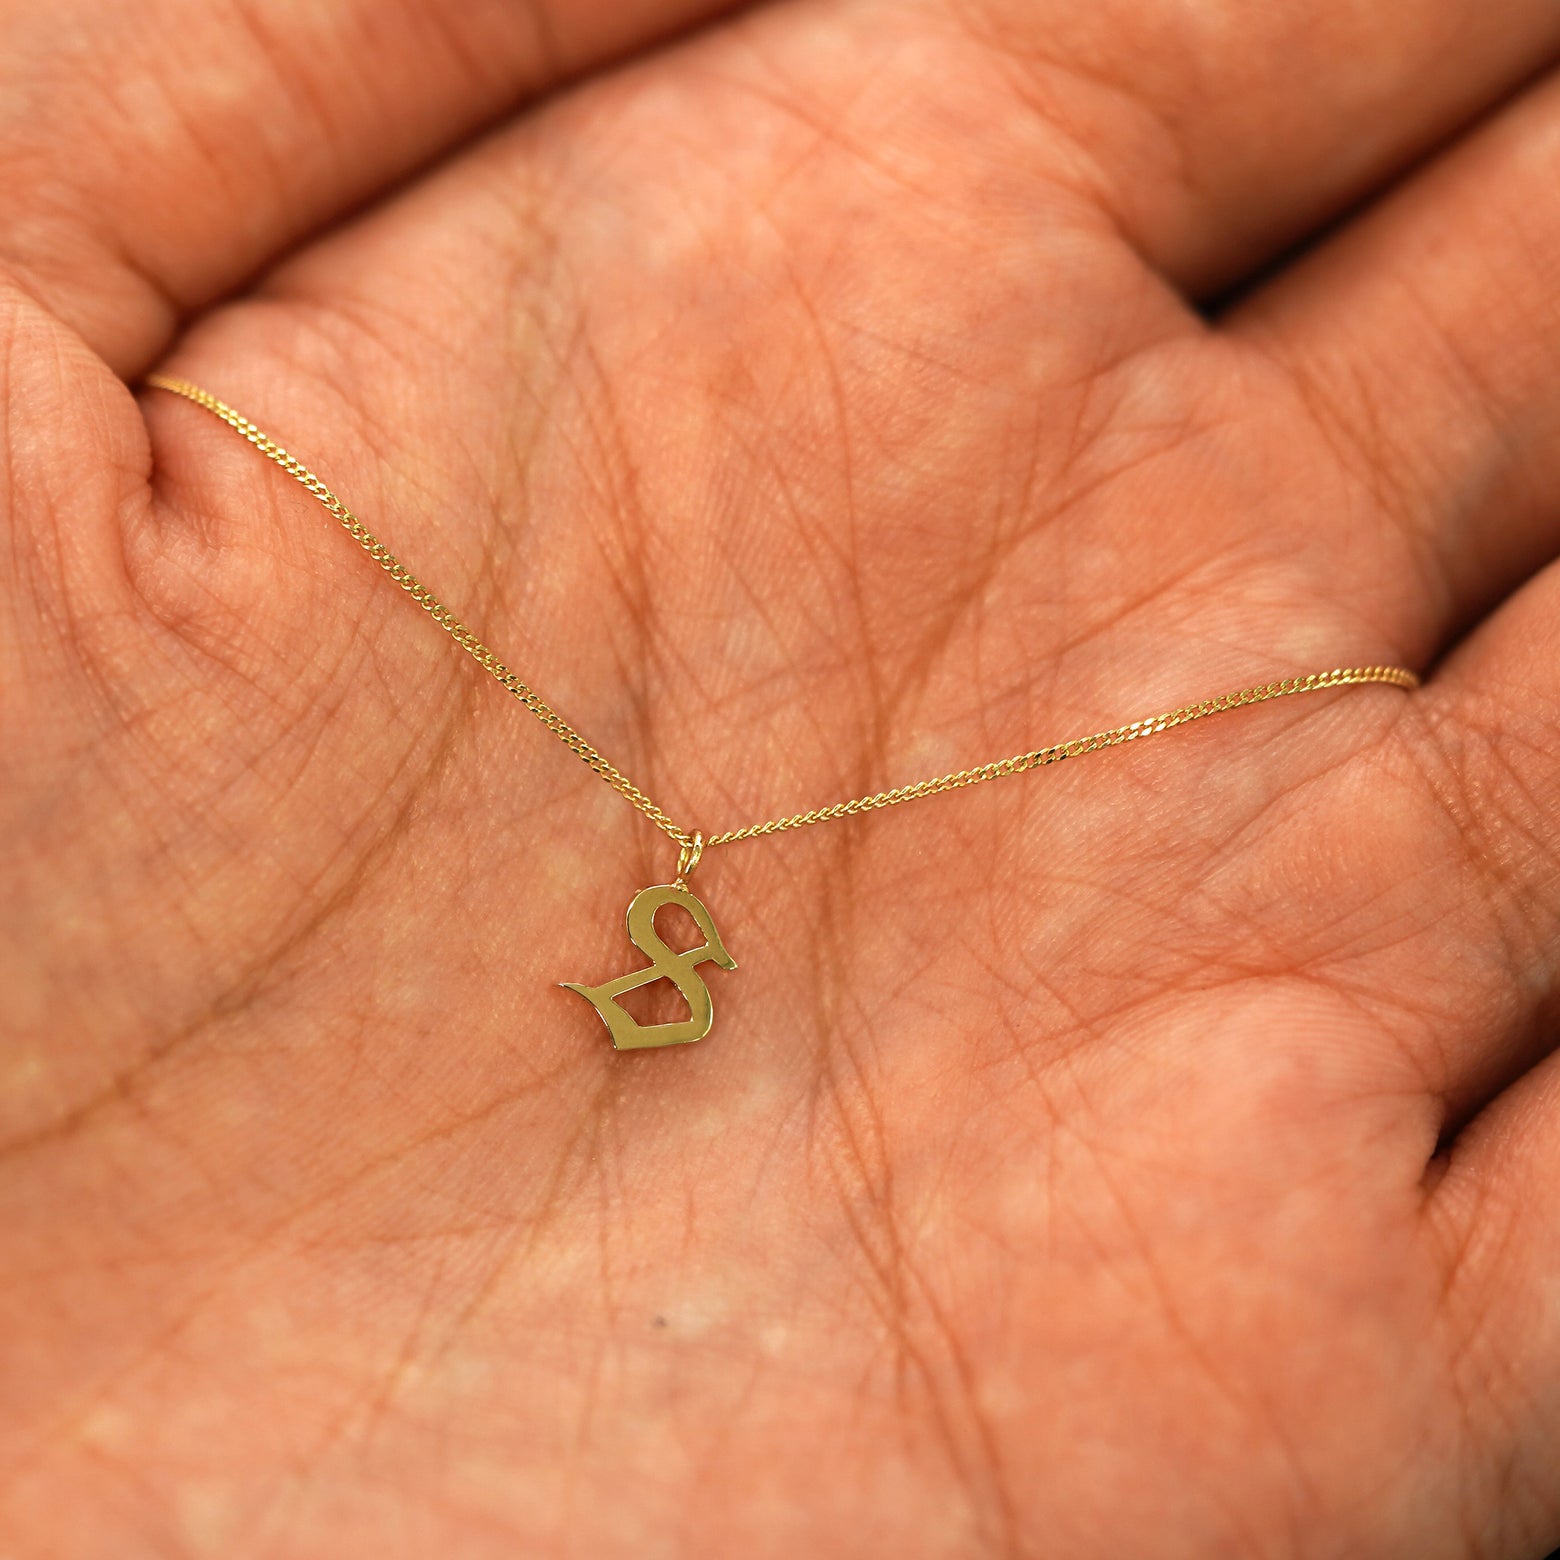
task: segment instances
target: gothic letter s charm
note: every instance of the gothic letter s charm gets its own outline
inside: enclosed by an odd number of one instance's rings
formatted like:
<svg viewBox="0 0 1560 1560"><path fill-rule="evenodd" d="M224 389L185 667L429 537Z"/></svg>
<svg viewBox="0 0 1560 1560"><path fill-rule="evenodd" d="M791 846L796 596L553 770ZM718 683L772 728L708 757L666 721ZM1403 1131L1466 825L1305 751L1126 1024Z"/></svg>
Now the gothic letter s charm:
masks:
<svg viewBox="0 0 1560 1560"><path fill-rule="evenodd" d="M724 947L706 906L683 885L674 884L648 887L637 893L628 908L626 919L629 939L653 961L650 966L595 987L560 983L591 1001L608 1027L615 1050L664 1046L700 1040L710 1032L713 1015L711 999L703 979L695 972L698 964L709 960L730 971L737 966ZM687 1020L643 1026L616 1002L618 996L661 978L671 980L691 1008ZM706 941L682 953L669 948L655 930L654 917L660 908L674 903L690 913Z"/></svg>

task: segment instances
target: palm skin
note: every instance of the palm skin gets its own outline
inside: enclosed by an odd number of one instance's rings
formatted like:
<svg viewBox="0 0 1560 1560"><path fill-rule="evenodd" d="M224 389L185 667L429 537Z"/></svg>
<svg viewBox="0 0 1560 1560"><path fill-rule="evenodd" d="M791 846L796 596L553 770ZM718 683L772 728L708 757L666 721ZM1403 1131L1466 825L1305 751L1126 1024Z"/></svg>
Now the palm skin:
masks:
<svg viewBox="0 0 1560 1560"><path fill-rule="evenodd" d="M672 847L478 674L285 476L188 404L123 383L157 362L209 385L313 465L408 563L680 822L709 832L991 758L1251 682L1339 664L1429 663L1560 549L1543 448L1560 406L1542 384L1560 339L1541 235L1501 225L1501 205L1546 186L1532 143L1554 111L1540 89L1353 228L1210 323L1192 311L1517 85L1558 43L1536 6L1469 68L1484 96L1396 101L1374 156L1243 218L1155 209L1162 169L1110 120L1081 34L1040 59L1004 32L924 6L765 10L598 75L469 149L450 150L527 73L469 38L423 146L388 151L343 108L335 147L363 176L209 264L163 232L203 229L198 158L176 205L137 215L190 317L180 331L81 235L27 249L41 184L16 184L6 309L5 809L2 1548L5 1555L549 1555L1526 1556L1560 1535L1560 1334L1542 1216L1560 1197L1545 1009L1554 950L1553 691L1533 676L1560 613L1542 577L1468 638L1421 695L1369 688L1245 711L1039 775L709 854L696 880L740 969L708 967L716 1027L702 1045L615 1056L589 1007L556 986L630 968L622 907L674 868ZM1467 294L1492 293L1473 381L1501 436L1445 438L1426 366L1426 314L1454 358ZM1457 7L1425 5L1361 32L1400 65ZM1469 237L1429 260L1414 312L1394 311L1385 277L1448 223ZM267 171L266 199L310 182L309 164ZM362 216L342 217L401 171L431 164ZM69 159L65 127L29 157Z"/></svg>

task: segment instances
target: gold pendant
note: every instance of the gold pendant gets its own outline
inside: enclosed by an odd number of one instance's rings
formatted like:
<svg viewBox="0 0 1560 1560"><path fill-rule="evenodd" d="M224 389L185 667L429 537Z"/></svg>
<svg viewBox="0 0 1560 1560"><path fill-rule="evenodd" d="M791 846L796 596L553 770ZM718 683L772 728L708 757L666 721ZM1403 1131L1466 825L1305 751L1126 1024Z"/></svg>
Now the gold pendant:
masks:
<svg viewBox="0 0 1560 1560"><path fill-rule="evenodd" d="M608 1027L615 1050L657 1047L697 1041L708 1035L714 1018L710 993L695 967L709 960L730 971L737 966L724 947L707 907L687 888L680 875L677 883L648 887L636 893L628 908L626 918L629 939L653 961L649 967L590 988L576 983L560 983L590 1001ZM643 1026L618 1004L617 997L663 977L671 981L689 1005L689 1019ZM672 950L654 929L656 911L674 903L690 913L706 941L687 951Z"/></svg>

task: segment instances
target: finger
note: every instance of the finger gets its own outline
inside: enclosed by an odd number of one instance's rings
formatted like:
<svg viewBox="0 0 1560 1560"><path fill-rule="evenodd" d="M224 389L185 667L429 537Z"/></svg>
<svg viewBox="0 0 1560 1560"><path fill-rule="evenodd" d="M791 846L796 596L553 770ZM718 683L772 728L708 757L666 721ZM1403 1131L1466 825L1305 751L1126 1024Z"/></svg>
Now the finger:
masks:
<svg viewBox="0 0 1560 1560"><path fill-rule="evenodd" d="M655 599L679 626L718 618L687 555L691 536L761 493L801 531L779 566L747 545L733 551L731 619L763 618L754 635L775 677L802 664L839 683L839 718L860 717L861 686L848 655L814 656L824 614L843 613L861 636L918 654L927 614L904 612L906 578L924 569L965 589L989 566L965 525L928 526L920 517L948 509L945 469L966 462L991 474L980 523L1023 532L1039 465L1064 467L1091 435L1065 418L1036 427L1037 396L1055 380L1084 384L1154 343L1202 338L1193 321L1083 201L1036 205L1028 179L961 124L940 125L896 71L904 44L865 25L843 38L832 18L768 12L740 40L709 36L655 65L583 88L296 258L266 280L262 299L223 310L182 342L171 368L214 387L284 439L333 427L331 474L373 514L417 513L427 445L436 448L454 492L477 451L482 489L504 498L435 533L420 562L460 600L521 516L528 546L555 559L547 581L527 582L528 623L542 644L567 640L580 602L656 559ZM167 446L159 473L169 516L231 512L202 457L216 433L159 396L146 409ZM802 578L839 559L841 486L852 515L852 568L822 570L832 600L792 645L775 632L776 566ZM612 612L582 652L603 660L581 683L607 683L636 659L640 622ZM365 421L421 450L387 464ZM991 250L978 278L964 275L977 223ZM599 556L567 579L583 524ZM306 501L297 507L298 534L311 546L319 523ZM707 695L698 676L672 678L692 707ZM767 407L762 438L746 423L755 394ZM1100 323L1087 334L1073 329L1072 308ZM902 195L943 186L920 207ZM629 731L642 712L622 706Z"/></svg>
<svg viewBox="0 0 1560 1560"><path fill-rule="evenodd" d="M1238 0L1168 7L1127 0L1084 6L1009 0L938 0L937 14L963 39L973 39L1049 127L1063 131L1069 155L1058 171L1094 191L1138 250L1186 291L1203 296L1238 279L1368 193L1529 78L1560 49L1560 10L1546 0L1513 0L1494 8L1480 0L1408 0L1390 5L1283 0L1257 5Z"/></svg>
<svg viewBox="0 0 1560 1560"><path fill-rule="evenodd" d="M1559 551L1560 395L1552 368L1560 352L1560 205L1553 199L1560 170L1560 81L1539 83L1298 266L1252 296L1224 322L1235 338L1278 361L1292 388L1296 448L1320 437L1346 476L1335 503L1319 506L1310 522L1329 553L1355 560L1336 585L1413 660L1425 662ZM1549 584L1534 584L1453 657L1419 701L1425 722L1406 724L1418 860L1443 862L1440 879L1454 881L1455 916L1440 917L1416 987L1427 1007L1402 1054L1455 1123L1548 1051L1553 1039L1535 1017L1556 987L1552 953L1560 904L1550 880L1560 841L1536 799L1560 795L1547 759L1560 688L1544 657L1560 649L1549 626L1560 603Z"/></svg>
<svg viewBox="0 0 1560 1560"><path fill-rule="evenodd" d="M1560 1269L1554 1233L1560 1214L1560 1056L1552 1058L1498 1098L1459 1136L1443 1161L1428 1208L1430 1230L1438 1242L1447 1279L1441 1319L1468 1435L1468 1484L1488 1554L1541 1555L1560 1545L1560 1496L1556 1451L1560 1438Z"/></svg>
<svg viewBox="0 0 1560 1560"><path fill-rule="evenodd" d="M1357 478L1358 512L1333 518L1356 528L1369 517L1380 534L1360 576L1374 591L1382 625L1427 656L1560 550L1560 509L1553 497L1560 464L1560 204L1560 78L1536 87L1376 209L1245 303L1227 322L1234 334L1276 356L1298 388L1297 420L1323 436Z"/></svg>
<svg viewBox="0 0 1560 1560"><path fill-rule="evenodd" d="M147 505L150 458L145 428L126 389L77 338L30 298L0 280L0 617L0 822L0 878L5 884L5 912L0 923L0 1024L9 1072L0 1105L0 1146L59 1117L61 1100L88 1092L107 1072L115 1046L111 1028L124 1004L112 995L113 983L139 954L149 968L161 957L154 938L138 947L119 937L95 974L79 956L118 890L96 842L128 833L134 819L122 747L110 758L113 732L129 724L134 699L124 672L140 643L133 607L126 598L119 526ZM89 879L94 886L85 899L70 899ZM93 995L108 1000L88 1019ZM45 987L54 994L45 1008L37 998Z"/></svg>
<svg viewBox="0 0 1560 1560"><path fill-rule="evenodd" d="M1412 994L1394 1059L1412 1087L1439 1101L1444 1130L1457 1127L1554 1050L1553 1007L1560 988L1560 656L1560 566L1553 565L1515 595L1442 662L1400 726L1376 785L1354 803L1413 869L1409 885L1425 915L1406 905L1403 922L1419 928L1398 949L1397 984Z"/></svg>
<svg viewBox="0 0 1560 1560"><path fill-rule="evenodd" d="M541 0L525 5L489 0L452 6L437 0L300 0L282 6L166 0L130 7L107 0L75 0L67 5L12 0L0 25L6 40L0 70L0 264L127 376L146 366L168 341L180 317L231 287L301 236L358 204L512 108L518 100L719 8L719 0Z"/></svg>

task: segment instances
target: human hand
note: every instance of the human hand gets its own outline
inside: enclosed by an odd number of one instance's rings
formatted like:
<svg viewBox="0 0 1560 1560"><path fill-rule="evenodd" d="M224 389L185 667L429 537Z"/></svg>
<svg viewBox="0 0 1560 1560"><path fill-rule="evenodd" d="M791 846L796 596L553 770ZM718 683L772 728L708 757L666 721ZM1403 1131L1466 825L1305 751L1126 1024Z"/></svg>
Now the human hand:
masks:
<svg viewBox="0 0 1560 1560"><path fill-rule="evenodd" d="M1154 5L776 4L666 45L697 2L238 6L12 3L0 65L4 789L2 1550L5 1556L809 1555L1527 1557L1560 1540L1560 1084L1552 1044L1560 778L1560 405L1560 95L1536 75L1560 50L1560 14L1546 0ZM622 906L673 867L667 842L477 673L292 482L189 404L124 387L155 364L205 383L292 448L561 711L683 822L717 830L1014 752L1247 683L1341 663L1439 664L1420 694L1364 689L1253 709L1041 774L708 855L697 881L740 970L709 973L717 1024L703 1044L623 1057L563 981L628 969ZM1263 269L1366 195L1372 201L1301 259Z"/></svg>

